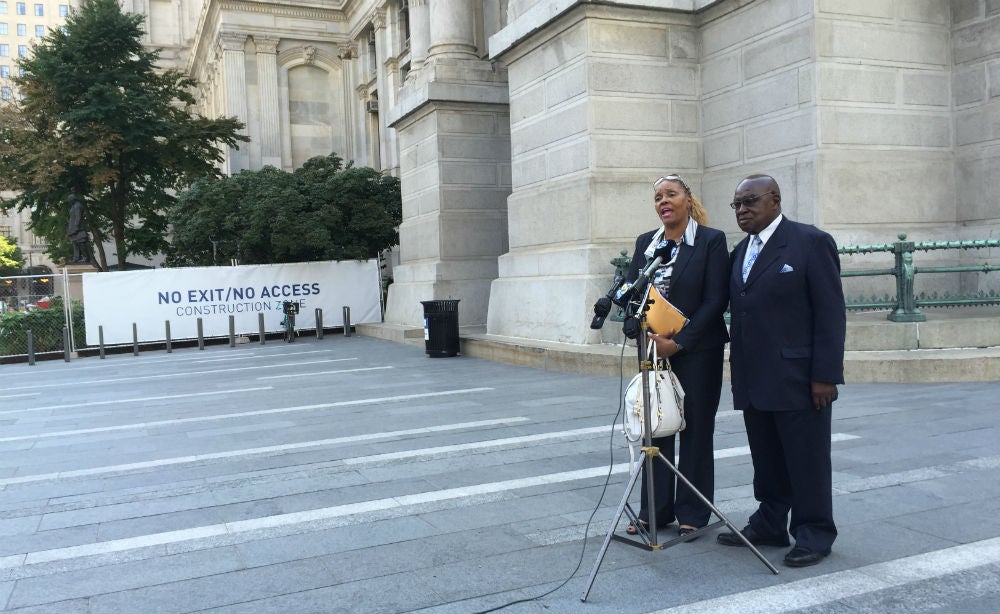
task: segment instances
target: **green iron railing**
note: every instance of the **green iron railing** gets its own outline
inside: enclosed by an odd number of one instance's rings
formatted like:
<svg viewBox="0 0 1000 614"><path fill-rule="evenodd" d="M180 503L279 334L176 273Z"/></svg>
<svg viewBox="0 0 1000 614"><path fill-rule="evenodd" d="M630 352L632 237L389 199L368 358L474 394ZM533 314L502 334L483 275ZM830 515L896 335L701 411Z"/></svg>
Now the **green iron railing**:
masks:
<svg viewBox="0 0 1000 614"><path fill-rule="evenodd" d="M841 277L881 276L890 275L895 276L896 297L847 297L847 308L856 310L886 308L892 309L886 318L895 322L923 322L927 317L921 312L920 307L953 307L1000 304L1000 295L995 291L986 292L954 293L946 292L939 296L937 292L914 294L914 283L917 273L952 273L975 272L987 273L1000 270L1000 266L988 264L961 266L940 266L918 267L914 264L913 255L915 251L962 250L1000 247L1000 240L938 241L919 242L907 241L907 234L902 232L897 235L899 240L892 243L867 245L843 246L837 251L842 255L850 255L881 252L889 252L895 255L893 268L879 269L864 269L843 271Z"/></svg>
<svg viewBox="0 0 1000 614"><path fill-rule="evenodd" d="M841 278L880 276L895 276L896 295L846 297L847 310L891 309L886 319L896 322L922 322L927 320L920 307L951 307L989 305L1000 305L1000 293L994 290L965 293L953 293L946 292L939 296L937 292L914 294L914 283L916 274L977 272L986 273L1000 270L1000 265L985 264L962 266L940 266L918 267L913 264L914 251L957 250L981 249L1000 247L1000 240L938 241L920 242L906 241L907 233L899 233L897 242L868 245L852 245L840 247L837 252L843 256L884 252L893 253L894 265L889 268L855 269L842 271ZM621 250L620 256L609 261L616 269L616 274L627 275L631 261L626 250ZM614 321L623 321L624 311L619 309L609 318Z"/></svg>

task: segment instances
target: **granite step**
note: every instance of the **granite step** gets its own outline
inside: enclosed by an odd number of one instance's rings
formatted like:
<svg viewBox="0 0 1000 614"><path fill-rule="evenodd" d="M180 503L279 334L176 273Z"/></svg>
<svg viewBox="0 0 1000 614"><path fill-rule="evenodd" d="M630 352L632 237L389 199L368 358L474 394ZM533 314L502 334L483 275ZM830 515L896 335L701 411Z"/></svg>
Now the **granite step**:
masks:
<svg viewBox="0 0 1000 614"><path fill-rule="evenodd" d="M1000 381L1000 307L972 307L974 308L926 310L927 321L919 323L899 323L888 321L885 312L849 313L845 360L845 377L848 383L891 383ZM460 329L461 354L468 356L538 368L565 372L616 376L625 371L626 376L635 373L634 346L626 347L623 366L621 344L572 344L486 334L482 327L464 327ZM359 334L415 345L423 345L423 329L383 323L356 325Z"/></svg>

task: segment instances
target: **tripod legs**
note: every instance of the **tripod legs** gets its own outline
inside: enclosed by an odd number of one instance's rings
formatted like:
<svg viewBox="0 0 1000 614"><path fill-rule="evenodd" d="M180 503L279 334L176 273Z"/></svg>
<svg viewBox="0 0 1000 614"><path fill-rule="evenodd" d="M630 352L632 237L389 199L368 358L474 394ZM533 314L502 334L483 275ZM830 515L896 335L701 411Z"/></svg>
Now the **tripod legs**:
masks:
<svg viewBox="0 0 1000 614"><path fill-rule="evenodd" d="M586 601L606 552L611 541L614 536L614 532L621 517L628 505L628 500L642 471L643 464L646 457L646 452L642 451L639 458L635 464L623 497L620 502L610 528L606 535L594 567L591 573L580 601ZM633 520L638 528L640 525L637 518ZM651 530L656 530L653 526Z"/></svg>
<svg viewBox="0 0 1000 614"><path fill-rule="evenodd" d="M704 504L705 503L727 528L738 536L744 543L755 555L774 575L778 575L778 571L762 553L750 542L746 538L738 528L730 522L728 518L710 501L699 491L695 487L663 454L659 452L658 456L684 484L694 492Z"/></svg>
<svg viewBox="0 0 1000 614"><path fill-rule="evenodd" d="M701 531L672 540L661 546L656 545L655 532L651 540L652 545L641 544L614 534L622 515L627 512L638 528L639 524L628 506L628 501L648 458L647 449L643 448L634 466L625 491L603 543L580 600L586 602L612 538L634 545L652 550L658 550L693 538ZM656 457L666 465L702 502L706 504L720 520L700 530L704 530L723 524L741 539L744 543L767 568L775 575L779 573L772 563L752 544L747 540L736 526L710 501L661 453L657 449ZM649 531L656 532L656 527L652 515ZM639 534L643 533L641 528Z"/></svg>

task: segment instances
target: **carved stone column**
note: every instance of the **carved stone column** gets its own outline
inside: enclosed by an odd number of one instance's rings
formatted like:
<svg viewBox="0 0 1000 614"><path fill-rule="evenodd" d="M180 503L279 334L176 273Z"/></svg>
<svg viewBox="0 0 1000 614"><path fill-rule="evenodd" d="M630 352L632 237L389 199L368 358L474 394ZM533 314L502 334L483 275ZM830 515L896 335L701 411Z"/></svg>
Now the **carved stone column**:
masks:
<svg viewBox="0 0 1000 614"><path fill-rule="evenodd" d="M462 326L485 326L491 283L498 277L497 259L508 250L506 200L511 191L508 86L505 72L478 58L474 44L473 3L466 0L429 0L426 5L430 36L428 53L414 79L408 78L398 93L398 103L390 107L388 119L398 138L403 214L400 232L399 264L394 266L385 319L388 324L410 326L422 324L420 301L439 298L458 298ZM411 0L411 54L419 54L420 11Z"/></svg>
<svg viewBox="0 0 1000 614"><path fill-rule="evenodd" d="M368 111L368 103L372 100L367 84L361 83L355 89L358 112L357 121L358 138L355 140L357 153L355 158L360 164L369 166L373 168L380 168L381 163L379 159L380 151L379 143L380 125L380 115Z"/></svg>
<svg viewBox="0 0 1000 614"><path fill-rule="evenodd" d="M206 65L202 74L204 85L201 90L202 108L202 113L209 117L216 117L218 113L216 107L216 87L215 61L209 61Z"/></svg>
<svg viewBox="0 0 1000 614"><path fill-rule="evenodd" d="M372 22L376 44L376 60L390 57L390 48L386 26L386 8L376 9ZM377 91L386 93L390 92L390 85L393 81L392 75L386 75L387 71L395 72L395 60L387 66L383 63L376 62L376 73ZM388 138L389 130L383 129L379 131L379 157L383 169L391 166L391 144ZM379 114L380 124L384 125L383 114ZM390 103L390 100L380 101L380 103Z"/></svg>
<svg viewBox="0 0 1000 614"><path fill-rule="evenodd" d="M431 0L429 6L430 44L428 50L428 55L433 57L462 58L476 59L474 39L473 16L472 4L466 0Z"/></svg>
<svg viewBox="0 0 1000 614"><path fill-rule="evenodd" d="M248 119L246 80L245 53L244 49L247 38L246 34L231 32L222 32L219 37L219 49L221 57L224 88L225 111L227 116L234 117L245 123ZM239 171L249 168L249 159L246 151L241 151L236 147L227 147L225 169L228 174L234 174ZM241 133L246 134L245 128Z"/></svg>
<svg viewBox="0 0 1000 614"><path fill-rule="evenodd" d="M211 109L215 117L224 115L224 96L221 73L221 64L218 57L214 61L209 64L209 70L211 77L211 81L212 85L211 90Z"/></svg>
<svg viewBox="0 0 1000 614"><path fill-rule="evenodd" d="M345 157L349 157L361 164L367 164L364 153L365 135L365 104L352 95L344 96L345 107L344 112L348 119L347 138L348 145L345 151ZM355 41L338 45L338 58L343 64L344 86L346 91L356 91L358 87L364 88L367 84L364 80L359 53L359 47Z"/></svg>
<svg viewBox="0 0 1000 614"><path fill-rule="evenodd" d="M430 42L430 25L429 0L411 0L409 4L410 32L410 66L411 74L415 74L419 70L427 56Z"/></svg>
<svg viewBox="0 0 1000 614"><path fill-rule="evenodd" d="M278 168L282 168L281 152L279 98L276 50L280 39L255 36L259 102L260 100L260 141L262 165L270 165Z"/></svg>

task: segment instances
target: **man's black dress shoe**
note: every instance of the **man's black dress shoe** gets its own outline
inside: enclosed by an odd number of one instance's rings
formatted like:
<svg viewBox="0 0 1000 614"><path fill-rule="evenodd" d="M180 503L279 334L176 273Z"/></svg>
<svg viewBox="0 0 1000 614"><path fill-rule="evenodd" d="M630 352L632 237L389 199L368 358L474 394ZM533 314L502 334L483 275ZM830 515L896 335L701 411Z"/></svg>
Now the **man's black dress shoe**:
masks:
<svg viewBox="0 0 1000 614"><path fill-rule="evenodd" d="M783 561L786 566L793 567L804 567L814 565L818 563L830 553L830 549L823 552L809 550L801 547L795 547L786 554Z"/></svg>
<svg viewBox="0 0 1000 614"><path fill-rule="evenodd" d="M775 537L768 537L759 535L749 524L740 531L747 539L750 543L756 546L767 546L786 547L790 543L787 535ZM745 544L741 539L731 532L724 532L717 535L717 543L728 546L745 546Z"/></svg>

